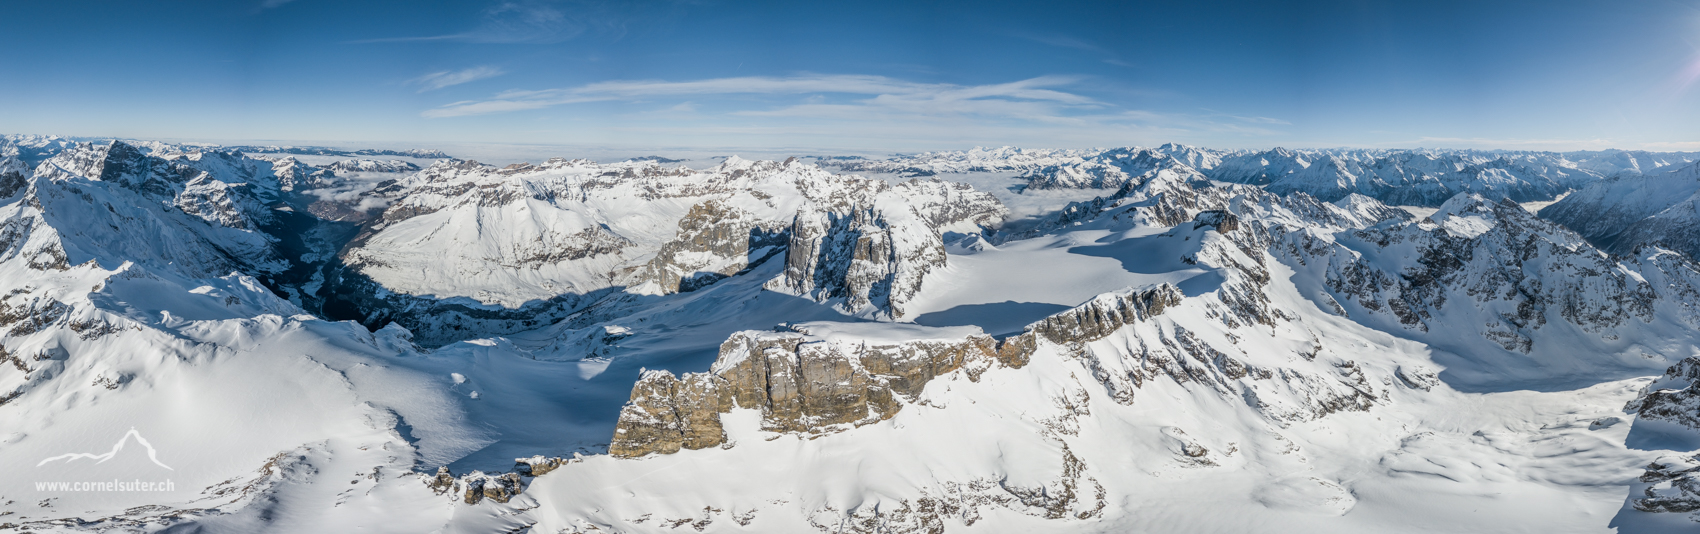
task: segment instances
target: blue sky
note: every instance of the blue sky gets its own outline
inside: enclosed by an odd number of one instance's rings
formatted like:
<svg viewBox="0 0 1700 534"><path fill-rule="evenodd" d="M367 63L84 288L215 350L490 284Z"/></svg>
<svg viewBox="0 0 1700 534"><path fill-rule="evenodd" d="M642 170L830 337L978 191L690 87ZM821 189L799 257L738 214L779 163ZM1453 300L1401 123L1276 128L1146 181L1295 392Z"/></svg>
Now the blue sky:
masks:
<svg viewBox="0 0 1700 534"><path fill-rule="evenodd" d="M809 2L477 0L434 1L228 0L212 2L6 1L0 27L8 45L0 65L0 132L215 141L266 140L403 146L455 143L519 143L586 147L815 149L913 151L1009 144L1036 147L1151 145L1173 141L1223 148L1336 146L1700 150L1700 1L1384 2Z"/></svg>

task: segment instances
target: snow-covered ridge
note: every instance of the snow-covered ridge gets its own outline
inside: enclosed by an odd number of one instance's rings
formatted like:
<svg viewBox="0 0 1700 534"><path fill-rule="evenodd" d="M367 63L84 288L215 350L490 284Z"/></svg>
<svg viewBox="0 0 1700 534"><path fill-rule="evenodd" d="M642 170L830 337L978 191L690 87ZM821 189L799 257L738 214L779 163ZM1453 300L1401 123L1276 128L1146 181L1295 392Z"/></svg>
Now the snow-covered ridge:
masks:
<svg viewBox="0 0 1700 534"><path fill-rule="evenodd" d="M36 164L0 155L0 474L0 520L36 532L115 530L462 532L755 532L1512 531L1665 532L1691 527L1700 441L1693 396L1700 327L1700 268L1688 255L1655 246L1609 256L1578 235L1491 194L1456 194L1421 219L1356 192L1333 199L1210 178L1221 154L1184 148L1103 151L1093 174L1031 174L1037 180L1082 179L1092 196L1006 229L1004 204L945 173L914 181L840 175L803 162L736 160L701 169L638 160L608 164L563 158L502 168L449 159L411 173L324 169L297 158L124 143L72 144ZM169 475L178 492L41 492L39 480L153 480ZM481 288L527 293L516 308L477 300ZM130 442L100 464L76 453L104 451Z"/></svg>
<svg viewBox="0 0 1700 534"><path fill-rule="evenodd" d="M170 143L152 140L77 137L71 138L50 135L0 134L0 157L13 156L32 163L46 159L81 142L90 142L102 144L112 141L120 141L136 147L150 154L161 156L190 153L200 151L218 151L307 156L377 157L385 156L424 159L447 159L451 157L440 150L424 149L393 150L389 149L348 149L312 146L234 145L228 146L210 143Z"/></svg>
<svg viewBox="0 0 1700 534"><path fill-rule="evenodd" d="M348 159L331 163L322 167L333 171L348 172L406 173L416 172L421 170L419 166L409 162L397 160Z"/></svg>
<svg viewBox="0 0 1700 534"><path fill-rule="evenodd" d="M782 249L789 270L769 287L820 301L835 301L848 313L902 315L902 302L915 292L928 272L945 264L943 232L977 234L1000 224L1004 209L994 198L962 185L933 181L887 182L828 173L810 164L732 159L703 171L636 160L611 164L561 159L496 168L459 160L447 160L370 194L394 198L386 210L341 257L348 266L389 292L435 298L460 297L512 309L565 298L567 308L590 303L583 297L614 289L661 295L691 289L746 270Z"/></svg>
<svg viewBox="0 0 1700 534"><path fill-rule="evenodd" d="M1542 216L1572 228L1598 246L1613 253L1629 254L1641 247L1660 246L1680 251L1693 257L1700 253L1700 211L1696 207L1700 202L1700 161L1645 174L1623 174L1592 184L1541 210Z"/></svg>
<svg viewBox="0 0 1700 534"><path fill-rule="evenodd" d="M897 173L905 176L979 172L1016 172L1025 175L1031 189L1078 188L1116 189L1126 178L1164 167L1181 174L1197 173L1218 181L1259 185L1278 193L1303 192L1328 201L1359 193L1395 205L1436 206L1455 195L1466 192L1523 201L1546 201L1609 176L1660 172L1699 160L1700 154L1610 150L1562 152L1413 149L1286 149L1222 151L1167 143L1157 148L1136 147L1078 150L1039 150L1008 147L950 152L932 152L880 160L826 161L848 171Z"/></svg>

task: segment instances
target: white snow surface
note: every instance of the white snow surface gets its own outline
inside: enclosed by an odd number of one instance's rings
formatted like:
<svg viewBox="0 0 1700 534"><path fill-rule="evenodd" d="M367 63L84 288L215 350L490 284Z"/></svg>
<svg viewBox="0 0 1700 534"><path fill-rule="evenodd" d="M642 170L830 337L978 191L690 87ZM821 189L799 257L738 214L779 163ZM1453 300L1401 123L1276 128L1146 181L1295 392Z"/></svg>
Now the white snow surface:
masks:
<svg viewBox="0 0 1700 534"><path fill-rule="evenodd" d="M502 336L471 332L449 345L421 348L398 322L376 329L314 316L265 285L290 269L264 214L288 201L269 162L212 151L149 159L110 145L67 148L33 167L26 184L0 203L0 528L45 532L822 532L1355 532L1687 532L1697 524L1690 514L1640 512L1630 505L1644 466L1660 456L1694 451L1631 445L1649 427L1624 408L1671 363L1700 353L1700 272L1688 257L1657 248L1617 258L1511 204L1468 193L1452 196L1431 213L1405 219L1370 197L1349 194L1330 204L1244 185L1213 185L1173 173L1132 174L1087 217L1020 235L965 221L909 236L947 251L899 317L872 317L763 287L785 271L783 254L693 292L613 292L565 320ZM564 159L504 170L452 160L397 181L395 190L357 193L421 213L362 223L366 240L347 257L389 292L472 299L492 309L628 283L622 270L652 259L690 208L710 197L787 224L800 211L851 199L931 221L953 203L929 203L938 186L925 177L912 189L830 173L816 165L730 159L710 170ZM1094 309L1169 284L1180 290L1178 303L1090 340L1039 342L1026 365L954 370L933 379L892 418L837 432L805 435L764 431L759 410L739 407L724 415L725 445L628 459L605 454L618 413L643 369L682 373L714 370L718 345L736 331L779 329L846 346L1006 336L1063 311ZM532 457L562 461L506 503L435 493L424 483L445 465L457 476L501 473ZM1101 152L994 150L929 156L927 169L994 176L1084 160ZM1670 157L1617 153L1567 158L1576 170L1669 165ZM1156 152L1193 168L1219 168L1251 155L1167 145ZM170 480L167 491L58 491L38 483ZM1179 225L1154 222L1181 190L1195 194ZM620 250L565 260L549 254L585 244L578 235ZM1238 227L1192 223L1207 208L1231 212ZM3 146L51 146L53 139L9 137ZM982 236L978 242L945 244L945 233ZM1056 210L1036 201L1015 219ZM989 191L1001 199L1029 195L1002 187Z"/></svg>

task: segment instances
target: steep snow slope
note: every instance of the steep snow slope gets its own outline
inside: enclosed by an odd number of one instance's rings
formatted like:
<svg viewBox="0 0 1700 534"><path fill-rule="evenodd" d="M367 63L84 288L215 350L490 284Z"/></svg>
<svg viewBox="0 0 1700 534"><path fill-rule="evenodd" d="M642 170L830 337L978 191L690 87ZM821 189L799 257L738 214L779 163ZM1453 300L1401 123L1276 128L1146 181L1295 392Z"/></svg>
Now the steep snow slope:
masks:
<svg viewBox="0 0 1700 534"><path fill-rule="evenodd" d="M1627 174L1614 177L1589 186L1542 210L1542 216L1571 228L1602 248L1615 253L1627 254L1640 247L1657 245L1678 250L1693 256L1700 252L1700 213L1696 212L1695 202L1700 202L1700 163L1693 163L1660 173L1643 175Z"/></svg>
<svg viewBox="0 0 1700 534"><path fill-rule="evenodd" d="M190 509L218 515L241 507L263 517L287 505L333 508L334 494L322 500L293 500L286 488L260 496L282 482L311 483L327 475L346 485L346 474L361 471L370 483L409 471L416 461L440 462L463 456L487 440L478 428L454 424L463 414L436 375L389 367L407 334L393 330L373 334L351 323L324 323L274 295L248 273L270 273L282 267L252 223L252 190L267 184L227 183L189 165L144 156L124 143L72 148L43 163L23 189L9 193L1 210L0 276L7 288L0 305L0 353L5 363L0 379L0 461L0 513L10 525L73 517L26 528L41 531L95 524L149 530L177 521ZM38 483L170 482L165 491L85 491L37 487ZM394 527L405 530L409 517L393 516ZM404 494L430 495L409 486L397 486ZM395 433L405 419L411 439ZM338 475L319 472L334 466Z"/></svg>

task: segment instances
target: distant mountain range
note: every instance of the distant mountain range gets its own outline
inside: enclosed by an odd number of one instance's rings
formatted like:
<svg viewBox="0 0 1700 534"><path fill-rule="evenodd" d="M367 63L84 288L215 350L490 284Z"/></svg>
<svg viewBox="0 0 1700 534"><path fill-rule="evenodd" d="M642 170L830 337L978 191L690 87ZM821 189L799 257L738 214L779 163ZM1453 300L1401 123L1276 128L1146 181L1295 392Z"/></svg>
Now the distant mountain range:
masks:
<svg viewBox="0 0 1700 534"><path fill-rule="evenodd" d="M294 155L337 156L354 158L387 156L426 159L446 159L450 156L439 150L414 149L402 150L374 149L356 149L352 150L313 146L236 145L227 146L210 144L177 144L143 140L125 140L130 144L149 152L167 153L173 152L214 151ZM30 165L36 164L80 142L102 142L115 140L111 138L69 138L45 135L14 135L0 135L0 157L12 156Z"/></svg>
<svg viewBox="0 0 1700 534"><path fill-rule="evenodd" d="M1257 185L1278 193L1302 192L1329 202L1355 193L1396 205L1435 207L1461 192L1522 202L1549 201L1608 177L1661 172L1700 160L1700 153L1627 151L1618 150L1561 152L1461 150L1329 149L1294 150L1286 149L1221 151L1168 143L1159 147L1076 150L1035 150L1010 147L946 152L932 152L879 160L830 160L822 162L848 172L875 172L914 176L982 172L1008 172L1021 174L1033 189L1082 188L1115 189L1133 178L1161 170L1223 182Z"/></svg>

